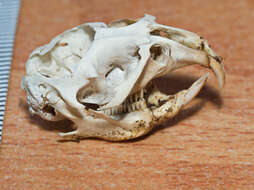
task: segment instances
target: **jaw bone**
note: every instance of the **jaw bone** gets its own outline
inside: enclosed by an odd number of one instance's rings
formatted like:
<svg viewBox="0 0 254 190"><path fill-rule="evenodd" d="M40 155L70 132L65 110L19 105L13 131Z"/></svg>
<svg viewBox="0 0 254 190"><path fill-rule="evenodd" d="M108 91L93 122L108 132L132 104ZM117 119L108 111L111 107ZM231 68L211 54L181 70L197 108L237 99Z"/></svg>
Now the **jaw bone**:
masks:
<svg viewBox="0 0 254 190"><path fill-rule="evenodd" d="M103 127L98 125L93 126L93 131L90 125L89 130L84 128L77 128L77 130L67 133L58 134L66 139L72 139L93 137L100 138L107 140L114 141L126 140L136 138L147 133L151 130L158 125L175 116L181 109L184 106L192 100L199 92L205 84L208 77L208 73L192 84L190 88L181 91L174 95L166 95L160 92L156 87L152 87L149 94L146 99L139 108L139 110L132 111L123 116L119 122L116 122L109 118L105 118L105 115L92 111L91 115L95 114L97 118L105 119L109 122L102 122ZM114 114L112 110L109 115Z"/></svg>

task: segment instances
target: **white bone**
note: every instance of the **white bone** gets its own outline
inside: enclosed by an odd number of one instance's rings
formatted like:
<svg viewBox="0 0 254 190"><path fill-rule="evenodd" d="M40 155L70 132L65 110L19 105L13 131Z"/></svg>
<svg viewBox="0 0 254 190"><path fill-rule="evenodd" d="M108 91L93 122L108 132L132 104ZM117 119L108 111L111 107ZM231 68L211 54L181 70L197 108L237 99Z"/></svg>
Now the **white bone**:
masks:
<svg viewBox="0 0 254 190"><path fill-rule="evenodd" d="M225 77L224 69L220 58L209 46L206 40L191 32L177 28L156 24L154 16L146 15L142 18L137 20L125 19L107 25L103 23L89 23L78 26L57 36L49 43L34 50L27 61L26 70L26 75L22 80L21 86L26 92L30 112L39 115L45 119L53 121L66 118L72 120L77 128L74 132L63 133L59 135L66 138L89 137L96 137L108 140L123 140L137 137L146 134L155 126L175 115L181 108L195 97L203 86L208 76L202 77L186 91L181 91L172 97L161 93L157 90L149 90L148 86L154 79L167 74L174 70L187 65L197 64L211 68L219 80L220 84L224 85ZM165 110L172 110L171 114ZM162 106L160 102L165 102Z"/></svg>

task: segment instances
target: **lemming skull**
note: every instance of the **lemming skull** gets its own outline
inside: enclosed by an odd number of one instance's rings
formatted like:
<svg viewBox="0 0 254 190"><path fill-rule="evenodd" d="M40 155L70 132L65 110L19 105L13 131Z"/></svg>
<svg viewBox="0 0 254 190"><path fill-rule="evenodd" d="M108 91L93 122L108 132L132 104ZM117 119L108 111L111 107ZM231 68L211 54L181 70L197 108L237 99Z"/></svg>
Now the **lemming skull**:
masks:
<svg viewBox="0 0 254 190"><path fill-rule="evenodd" d="M93 137L116 141L135 138L145 134L158 125L177 114L179 110L196 96L205 83L208 75L203 76L193 84L189 89L181 91L174 95L167 95L162 93L152 84L152 80L181 67L193 64L199 64L212 69L219 80L221 86L223 86L225 76L220 57L210 48L206 40L193 33L180 29L158 24L153 16L146 15L142 18L137 20L126 19L114 22L109 25L102 23L87 23L66 31L55 38L48 44L33 51L27 62L26 69L27 75L23 78L21 86L26 92L30 112L50 121L55 121L67 118L73 122L77 130L67 133L59 133L63 138L71 139Z"/></svg>

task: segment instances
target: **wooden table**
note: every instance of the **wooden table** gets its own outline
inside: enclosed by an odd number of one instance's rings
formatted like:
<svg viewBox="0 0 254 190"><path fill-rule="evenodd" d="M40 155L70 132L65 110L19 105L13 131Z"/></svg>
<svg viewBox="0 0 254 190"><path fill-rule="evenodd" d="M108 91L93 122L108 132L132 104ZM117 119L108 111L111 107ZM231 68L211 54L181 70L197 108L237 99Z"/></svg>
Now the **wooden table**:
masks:
<svg viewBox="0 0 254 190"><path fill-rule="evenodd" d="M190 1L178 0L134 1L110 0L106 1L100 0L91 1L73 0L23 0L17 32L9 86L7 108L4 122L3 137L0 151L0 190L41 189L85 189L90 190L97 189L138 190L157 189L254 189L254 62L254 1L250 0L235 1L229 0L216 0L210 1L196 0ZM30 52L38 46L47 43L56 35L65 30L85 22L103 21L107 23L113 20L128 17L134 18L142 17L146 13L156 16L159 23L187 29L197 33L209 40L214 49L224 58L224 63L227 74L226 87L221 91L214 76L210 75L208 83L197 98L174 118L145 137L137 140L119 143L114 143L91 139L78 142L59 142L58 132L68 131L70 123L66 121L54 123L48 122L36 117L30 117L25 99L25 94L20 88L20 81L25 72L25 63ZM180 70L168 79L162 79L158 81L163 88L167 88L170 93L188 87L197 77L209 71L196 66Z"/></svg>

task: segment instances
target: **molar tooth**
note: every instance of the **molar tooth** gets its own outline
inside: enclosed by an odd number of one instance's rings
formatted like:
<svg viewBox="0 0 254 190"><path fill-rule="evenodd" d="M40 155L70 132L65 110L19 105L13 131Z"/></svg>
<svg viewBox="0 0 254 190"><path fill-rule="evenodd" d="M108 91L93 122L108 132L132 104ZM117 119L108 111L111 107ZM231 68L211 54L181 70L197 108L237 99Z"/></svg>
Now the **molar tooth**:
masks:
<svg viewBox="0 0 254 190"><path fill-rule="evenodd" d="M139 91L138 93L137 91L138 101L141 99L141 91Z"/></svg>
<svg viewBox="0 0 254 190"><path fill-rule="evenodd" d="M138 98L136 93L134 94L133 95L133 102L136 102Z"/></svg>
<svg viewBox="0 0 254 190"><path fill-rule="evenodd" d="M126 99L126 104L128 105L130 102L130 97L129 95Z"/></svg>
<svg viewBox="0 0 254 190"><path fill-rule="evenodd" d="M117 114L118 114L118 107L116 107L114 113Z"/></svg>
<svg viewBox="0 0 254 190"><path fill-rule="evenodd" d="M138 100L138 94L136 92L135 97L135 102L139 101Z"/></svg>
<svg viewBox="0 0 254 190"><path fill-rule="evenodd" d="M140 106L138 101L136 104L136 109L139 110L140 110Z"/></svg>
<svg viewBox="0 0 254 190"><path fill-rule="evenodd" d="M140 110L140 102L138 102L140 101L136 102L136 106L137 110Z"/></svg>
<svg viewBox="0 0 254 190"><path fill-rule="evenodd" d="M134 111L132 105L129 106L131 111L132 113Z"/></svg>
<svg viewBox="0 0 254 190"><path fill-rule="evenodd" d="M113 115L117 114L117 107L114 107L113 110L112 114L113 112Z"/></svg>
<svg viewBox="0 0 254 190"><path fill-rule="evenodd" d="M131 112L131 105L126 106L128 107L128 112Z"/></svg>
<svg viewBox="0 0 254 190"><path fill-rule="evenodd" d="M137 101L136 106L137 110L140 110L140 103L138 102Z"/></svg>
<svg viewBox="0 0 254 190"><path fill-rule="evenodd" d="M144 109L143 102L141 100L139 103L140 110L143 110Z"/></svg>
<svg viewBox="0 0 254 190"><path fill-rule="evenodd" d="M114 106L112 109L112 115L115 115L116 111L116 108Z"/></svg>
<svg viewBox="0 0 254 190"><path fill-rule="evenodd" d="M122 113L122 106L121 104L118 108L118 114L121 113Z"/></svg>
<svg viewBox="0 0 254 190"><path fill-rule="evenodd" d="M126 113L127 111L127 107L125 107L124 106L123 113Z"/></svg>
<svg viewBox="0 0 254 190"><path fill-rule="evenodd" d="M120 106L116 107L115 112L115 114L119 114L119 107Z"/></svg>
<svg viewBox="0 0 254 190"><path fill-rule="evenodd" d="M147 107L145 102L143 102L143 109L146 109Z"/></svg>
<svg viewBox="0 0 254 190"><path fill-rule="evenodd" d="M146 107L146 104L144 100L140 101L140 106L143 111Z"/></svg>
<svg viewBox="0 0 254 190"><path fill-rule="evenodd" d="M127 112L127 105L125 103L123 106L123 112Z"/></svg>
<svg viewBox="0 0 254 190"><path fill-rule="evenodd" d="M133 103L134 96L133 98L134 95L131 95L130 98L130 103Z"/></svg>
<svg viewBox="0 0 254 190"><path fill-rule="evenodd" d="M140 104L142 110L146 109L145 108L145 105L143 101L141 101Z"/></svg>
<svg viewBox="0 0 254 190"><path fill-rule="evenodd" d="M131 103L130 102L130 97L129 97L125 100L127 100L126 103L127 104Z"/></svg>
<svg viewBox="0 0 254 190"><path fill-rule="evenodd" d="M144 91L145 90L141 89L140 94L140 98L143 99L144 95Z"/></svg>
<svg viewBox="0 0 254 190"><path fill-rule="evenodd" d="M132 106L132 111L135 111L136 109L136 103L134 103L130 106Z"/></svg>
<svg viewBox="0 0 254 190"><path fill-rule="evenodd" d="M118 108L118 114L121 114L122 112L122 108L121 104Z"/></svg>
<svg viewBox="0 0 254 190"><path fill-rule="evenodd" d="M122 105L120 108L120 113L124 113L124 107Z"/></svg>

